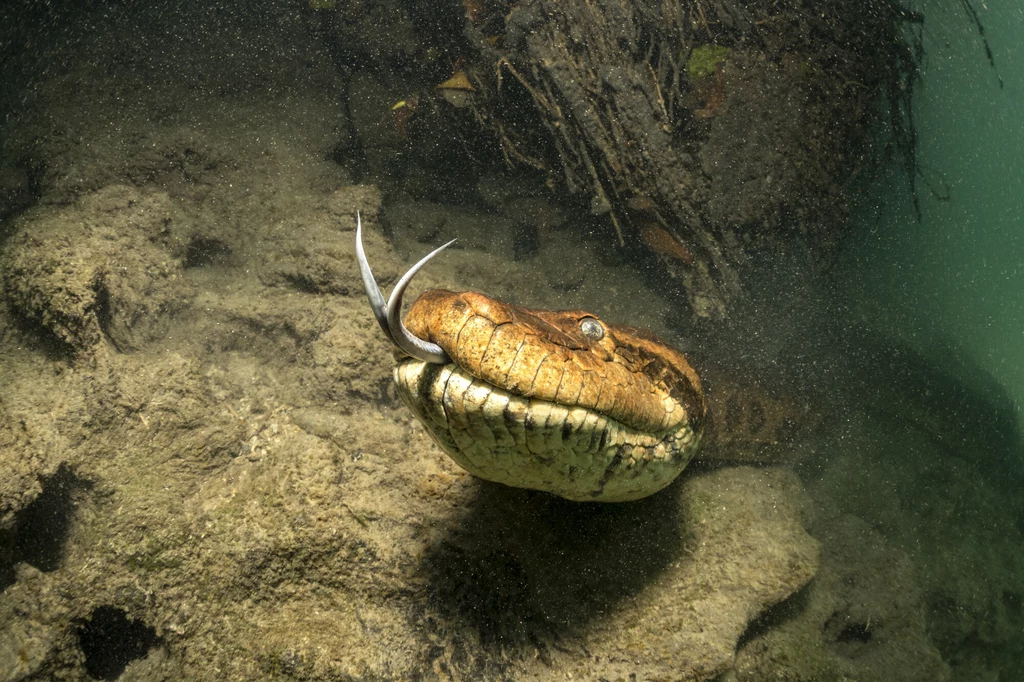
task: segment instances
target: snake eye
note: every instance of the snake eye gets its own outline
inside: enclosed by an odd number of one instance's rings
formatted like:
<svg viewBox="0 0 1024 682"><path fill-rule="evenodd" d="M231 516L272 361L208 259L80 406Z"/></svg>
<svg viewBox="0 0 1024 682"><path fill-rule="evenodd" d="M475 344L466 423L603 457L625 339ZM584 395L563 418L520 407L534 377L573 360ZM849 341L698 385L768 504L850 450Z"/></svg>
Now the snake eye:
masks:
<svg viewBox="0 0 1024 682"><path fill-rule="evenodd" d="M580 320L579 325L580 330L585 337L592 341L598 341L602 339L604 335L604 329L601 323L596 319L592 317L587 317Z"/></svg>

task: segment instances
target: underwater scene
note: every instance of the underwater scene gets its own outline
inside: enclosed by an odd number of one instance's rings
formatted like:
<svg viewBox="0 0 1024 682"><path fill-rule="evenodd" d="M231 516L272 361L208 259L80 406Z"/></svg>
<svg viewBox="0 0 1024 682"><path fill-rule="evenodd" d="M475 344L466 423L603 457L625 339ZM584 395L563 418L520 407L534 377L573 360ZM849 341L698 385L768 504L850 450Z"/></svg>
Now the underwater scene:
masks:
<svg viewBox="0 0 1024 682"><path fill-rule="evenodd" d="M1024 679L1024 14L1013 2L962 0L258 0L243 1L7 0L0 15L0 682L118 680L753 682L1011 682Z"/></svg>

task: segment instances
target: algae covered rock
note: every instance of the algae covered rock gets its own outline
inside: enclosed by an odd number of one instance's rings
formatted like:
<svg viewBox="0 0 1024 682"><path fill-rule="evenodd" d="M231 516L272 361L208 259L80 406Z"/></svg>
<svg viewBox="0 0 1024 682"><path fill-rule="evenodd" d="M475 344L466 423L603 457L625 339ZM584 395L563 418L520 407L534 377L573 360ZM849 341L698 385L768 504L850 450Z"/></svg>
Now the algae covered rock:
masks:
<svg viewBox="0 0 1024 682"><path fill-rule="evenodd" d="M170 222L172 211L169 198L162 192L142 192L127 186L114 185L85 196L69 207L43 207L23 215L0 261L0 271L8 304L17 315L38 325L75 354L94 347L105 339L121 350L131 350L147 339L159 335L166 322L166 315L181 305L180 292L172 293L168 284L178 275L181 266L156 243Z"/></svg>
<svg viewBox="0 0 1024 682"><path fill-rule="evenodd" d="M731 50L724 46L709 44L697 46L693 49L687 62L687 71L691 79L698 79L707 77L714 73L718 66L728 58Z"/></svg>
<svg viewBox="0 0 1024 682"><path fill-rule="evenodd" d="M736 656L736 682L756 682L767 679L784 679L796 682L819 682L825 680L898 680L906 682L943 682L952 678L950 669L927 634L924 593L917 583L914 566L906 553L887 544L882 535L856 516L843 515L820 528L827 535L821 570L813 583L797 599L765 617Z"/></svg>

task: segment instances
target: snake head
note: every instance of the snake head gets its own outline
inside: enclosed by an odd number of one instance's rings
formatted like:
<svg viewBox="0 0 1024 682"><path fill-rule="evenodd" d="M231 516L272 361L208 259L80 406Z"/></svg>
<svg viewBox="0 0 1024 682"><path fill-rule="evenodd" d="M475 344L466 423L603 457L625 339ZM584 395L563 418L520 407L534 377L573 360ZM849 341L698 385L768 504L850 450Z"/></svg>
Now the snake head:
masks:
<svg viewBox="0 0 1024 682"><path fill-rule="evenodd" d="M411 333L437 346L464 371L482 381L516 395L594 410L639 430L656 433L672 430L685 420L698 431L703 423L705 408L700 378L682 354L649 333L626 326L609 324L587 311L551 311L530 309L496 300L480 293L431 289L424 292L409 309L405 320Z"/></svg>
<svg viewBox="0 0 1024 682"><path fill-rule="evenodd" d="M394 374L399 395L439 445L456 462L479 477L509 485L546 491L574 500L625 501L647 496L669 484L695 453L703 433L706 409L700 378L682 354L650 334L628 327L606 323L590 312L534 310L490 298L484 294L433 289L423 292L401 320L402 295L414 275L448 243L415 264L399 281L386 304L371 272L361 245L361 223L357 220L357 256L366 292L377 321L400 355Z"/></svg>

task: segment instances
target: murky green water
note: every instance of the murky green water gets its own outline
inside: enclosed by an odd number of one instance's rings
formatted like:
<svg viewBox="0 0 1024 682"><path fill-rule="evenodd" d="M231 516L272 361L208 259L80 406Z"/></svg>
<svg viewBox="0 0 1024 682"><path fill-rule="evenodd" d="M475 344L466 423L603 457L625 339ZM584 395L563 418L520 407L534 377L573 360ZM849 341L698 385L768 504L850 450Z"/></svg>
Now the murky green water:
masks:
<svg viewBox="0 0 1024 682"><path fill-rule="evenodd" d="M906 179L898 175L864 202L862 220L870 229L847 255L846 269L840 278L853 296L895 334L935 356L951 345L965 351L1004 385L1019 406L1024 405L1024 40L1024 8L1012 2L977 3L995 63L995 70L988 63L981 38L959 2L922 2L917 5L926 17L922 36L926 54L922 67L922 79L914 99L921 177L918 183L923 218L918 223L905 193Z"/></svg>

